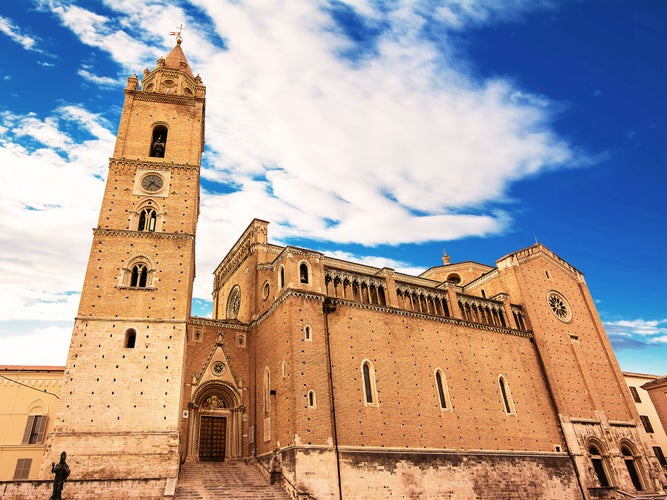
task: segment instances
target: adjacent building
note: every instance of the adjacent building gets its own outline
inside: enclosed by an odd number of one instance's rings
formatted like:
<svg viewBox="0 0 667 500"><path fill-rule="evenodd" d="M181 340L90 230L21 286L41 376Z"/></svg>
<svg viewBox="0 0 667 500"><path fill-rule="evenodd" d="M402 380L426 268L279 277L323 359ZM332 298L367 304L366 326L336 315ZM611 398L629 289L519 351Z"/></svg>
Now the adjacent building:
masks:
<svg viewBox="0 0 667 500"><path fill-rule="evenodd" d="M45 436L53 429L54 418L62 382L64 367L34 366L14 366L0 365L0 481L37 479L44 451Z"/></svg>

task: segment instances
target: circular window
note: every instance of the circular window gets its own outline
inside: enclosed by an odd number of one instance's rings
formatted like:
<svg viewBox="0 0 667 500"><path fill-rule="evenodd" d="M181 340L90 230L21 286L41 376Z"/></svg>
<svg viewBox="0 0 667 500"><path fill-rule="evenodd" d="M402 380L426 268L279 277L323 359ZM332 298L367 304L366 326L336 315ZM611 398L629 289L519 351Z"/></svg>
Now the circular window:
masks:
<svg viewBox="0 0 667 500"><path fill-rule="evenodd" d="M240 287L237 284L231 291L227 303L227 319L236 319L238 315L240 307L241 297Z"/></svg>
<svg viewBox="0 0 667 500"><path fill-rule="evenodd" d="M554 291L550 291L547 297L547 301L550 308L554 315L560 320L564 322L569 322L572 317L572 312L570 307L568 303L564 297L559 293Z"/></svg>
<svg viewBox="0 0 667 500"><path fill-rule="evenodd" d="M270 285L268 280L264 282L264 283L262 291L262 296L264 300L267 300L269 296L270 290Z"/></svg>
<svg viewBox="0 0 667 500"><path fill-rule="evenodd" d="M216 361L212 366L212 371L215 376L220 376L224 373L225 369L225 367L224 363L220 361Z"/></svg>
<svg viewBox="0 0 667 500"><path fill-rule="evenodd" d="M450 283L456 284L460 284L461 282L461 277L457 274L453 273L455 274L452 274L448 275L446 281Z"/></svg>

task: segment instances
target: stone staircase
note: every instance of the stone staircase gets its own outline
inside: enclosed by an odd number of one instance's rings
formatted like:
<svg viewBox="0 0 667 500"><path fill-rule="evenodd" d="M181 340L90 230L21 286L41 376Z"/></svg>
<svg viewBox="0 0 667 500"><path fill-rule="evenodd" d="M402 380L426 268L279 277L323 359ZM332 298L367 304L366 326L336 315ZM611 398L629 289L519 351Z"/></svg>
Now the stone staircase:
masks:
<svg viewBox="0 0 667 500"><path fill-rule="evenodd" d="M289 500L287 493L278 485L271 485L254 463L247 464L243 461L227 461L225 462L188 463L182 466L174 496L174 500L204 500L225 498L236 499Z"/></svg>

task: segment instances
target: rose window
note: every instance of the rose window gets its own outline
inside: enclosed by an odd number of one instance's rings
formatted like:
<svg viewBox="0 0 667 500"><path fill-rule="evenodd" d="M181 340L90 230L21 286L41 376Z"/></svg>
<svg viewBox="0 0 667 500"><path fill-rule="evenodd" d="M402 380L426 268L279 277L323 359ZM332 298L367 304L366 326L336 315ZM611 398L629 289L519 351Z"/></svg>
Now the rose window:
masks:
<svg viewBox="0 0 667 500"><path fill-rule="evenodd" d="M547 298L548 304L551 310L556 317L560 320L564 322L569 322L572 316L571 309L565 298L557 292L550 292Z"/></svg>

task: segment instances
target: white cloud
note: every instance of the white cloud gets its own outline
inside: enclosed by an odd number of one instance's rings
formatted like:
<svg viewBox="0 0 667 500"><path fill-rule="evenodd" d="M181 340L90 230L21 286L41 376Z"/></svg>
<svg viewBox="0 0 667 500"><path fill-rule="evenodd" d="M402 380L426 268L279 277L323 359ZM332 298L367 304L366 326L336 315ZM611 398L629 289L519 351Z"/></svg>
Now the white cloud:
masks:
<svg viewBox="0 0 667 500"><path fill-rule="evenodd" d="M240 190L210 203L226 210L216 212L217 223L225 225L224 217L246 217L241 224L230 221L231 226L245 225L253 215L275 222L271 233L280 239L295 235L338 242L397 243L500 233L507 227L510 217L501 210L477 210L485 204L502 200L509 183L573 160L572 149L549 130L549 101L501 80L481 82L435 63L439 53L430 42L415 38L415 26L425 21L407 7L392 15L390 33L378 42L378 56L355 66L337 57L337 50L347 42L323 30L331 21L313 3L278 5L259 2L224 4L202 1L198 3L207 10L231 50L196 62L208 86L207 131L210 159L205 178L234 180ZM203 219L214 212L202 210Z"/></svg>
<svg viewBox="0 0 667 500"><path fill-rule="evenodd" d="M105 87L119 87L122 81L116 78L100 76L94 72L94 68L85 66L80 68L77 73L83 78L97 85Z"/></svg>
<svg viewBox="0 0 667 500"><path fill-rule="evenodd" d="M3 249L0 259L0 273L3 277L4 297L0 304L3 320L47 318L51 320L70 320L75 314L92 235L91 230L96 224L106 171L106 162L113 147L114 137L101 118L77 106L62 106L51 116L39 119L36 115L20 116L6 112L0 115L0 123L7 131L0 140L0 164L13 167L0 169L0 244Z"/></svg>
<svg viewBox="0 0 667 500"><path fill-rule="evenodd" d="M65 366L72 331L71 327L54 327L37 328L33 331L24 335L0 336L0 364L13 365L32 365Z"/></svg>
<svg viewBox="0 0 667 500"><path fill-rule="evenodd" d="M21 45L26 50L41 52L37 47L38 39L24 33L22 29L16 25L8 18L0 16L0 32L6 35L13 41Z"/></svg>
<svg viewBox="0 0 667 500"><path fill-rule="evenodd" d="M644 341L651 342L665 342L667 338L667 319L653 320L635 319L633 320L627 320L605 321L604 324L606 330L609 335L613 335L631 337L641 337Z"/></svg>

